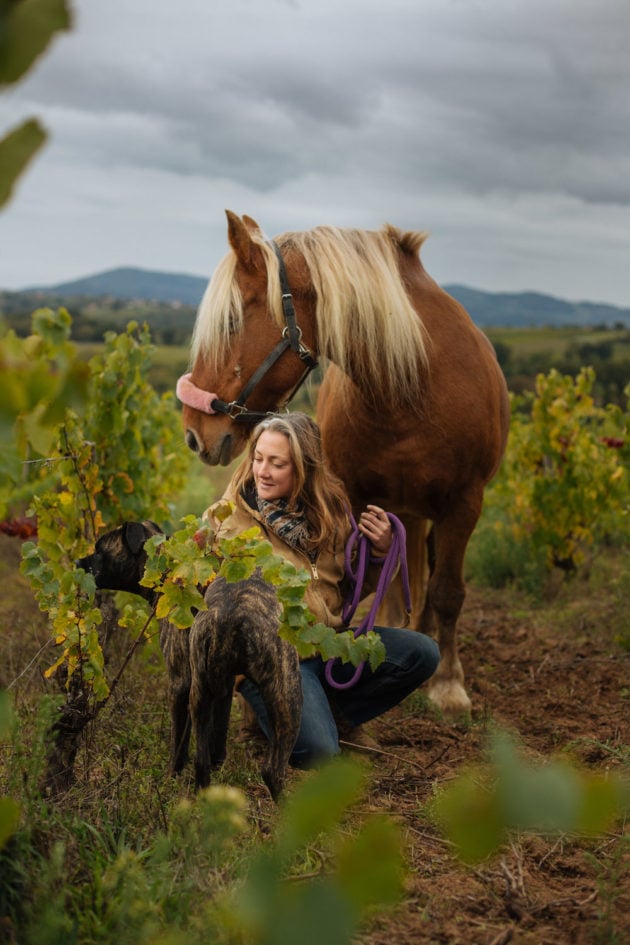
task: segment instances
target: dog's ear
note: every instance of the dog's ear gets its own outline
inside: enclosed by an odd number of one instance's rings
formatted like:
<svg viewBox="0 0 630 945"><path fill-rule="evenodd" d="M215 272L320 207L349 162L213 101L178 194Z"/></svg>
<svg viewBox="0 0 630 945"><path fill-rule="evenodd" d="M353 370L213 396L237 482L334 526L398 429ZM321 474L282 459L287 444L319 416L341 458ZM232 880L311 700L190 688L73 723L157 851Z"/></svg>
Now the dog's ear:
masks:
<svg viewBox="0 0 630 945"><path fill-rule="evenodd" d="M122 527L122 536L123 542L133 555L137 555L141 550L147 538L147 534L144 525L138 522L125 522Z"/></svg>
<svg viewBox="0 0 630 945"><path fill-rule="evenodd" d="M151 520L144 520L142 524L143 524L147 533L147 537L152 536L156 534L163 534L162 528L155 522Z"/></svg>

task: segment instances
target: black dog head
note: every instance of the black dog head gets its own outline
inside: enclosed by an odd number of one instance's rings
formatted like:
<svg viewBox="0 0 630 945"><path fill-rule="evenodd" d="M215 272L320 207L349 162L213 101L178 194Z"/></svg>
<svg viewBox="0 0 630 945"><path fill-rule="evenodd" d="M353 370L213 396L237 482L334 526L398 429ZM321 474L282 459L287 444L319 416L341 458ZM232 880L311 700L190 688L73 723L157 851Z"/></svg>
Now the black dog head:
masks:
<svg viewBox="0 0 630 945"><path fill-rule="evenodd" d="M143 587L139 582L143 575L146 562L146 553L143 547L147 539L157 534L162 534L161 529L152 521L135 522L131 521L101 536L96 543L94 553L83 558L76 562L77 567L93 574L97 588L115 590L122 590L137 594L147 599L153 596L151 589Z"/></svg>

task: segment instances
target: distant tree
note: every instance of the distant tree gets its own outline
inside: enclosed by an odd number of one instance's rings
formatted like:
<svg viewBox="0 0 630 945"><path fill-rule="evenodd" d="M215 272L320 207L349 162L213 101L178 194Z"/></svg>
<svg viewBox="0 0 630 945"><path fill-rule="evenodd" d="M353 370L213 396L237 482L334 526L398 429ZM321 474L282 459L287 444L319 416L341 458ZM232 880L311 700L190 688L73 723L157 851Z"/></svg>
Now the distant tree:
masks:
<svg viewBox="0 0 630 945"><path fill-rule="evenodd" d="M505 372L512 359L512 350L511 346L503 342L498 341L494 343L494 347L498 362L504 372Z"/></svg>

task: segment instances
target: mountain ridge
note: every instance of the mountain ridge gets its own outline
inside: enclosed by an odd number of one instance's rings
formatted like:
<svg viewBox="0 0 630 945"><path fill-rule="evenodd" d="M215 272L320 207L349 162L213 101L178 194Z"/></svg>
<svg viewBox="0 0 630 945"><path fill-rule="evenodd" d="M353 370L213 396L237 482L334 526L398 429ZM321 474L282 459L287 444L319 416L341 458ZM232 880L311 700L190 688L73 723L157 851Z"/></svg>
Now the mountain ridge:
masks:
<svg viewBox="0 0 630 945"><path fill-rule="evenodd" d="M202 277L189 274L145 269L136 267L118 267L109 270L48 286L37 286L21 290L22 293L44 293L70 297L77 296L111 297L124 300L153 300L165 302L179 302L183 304L199 304L208 280Z"/></svg>
<svg viewBox="0 0 630 945"><path fill-rule="evenodd" d="M630 328L630 309L588 301L573 302L551 295L534 291L510 292L490 292L455 283L444 285L445 290L461 303L480 327L508 327L559 326L591 327L597 325L623 325ZM140 300L174 304L198 306L208 283L208 278L189 274L130 267L119 267L80 278L46 286L37 286L10 293L14 295L44 297L48 296L57 299L79 297L108 298L114 300Z"/></svg>

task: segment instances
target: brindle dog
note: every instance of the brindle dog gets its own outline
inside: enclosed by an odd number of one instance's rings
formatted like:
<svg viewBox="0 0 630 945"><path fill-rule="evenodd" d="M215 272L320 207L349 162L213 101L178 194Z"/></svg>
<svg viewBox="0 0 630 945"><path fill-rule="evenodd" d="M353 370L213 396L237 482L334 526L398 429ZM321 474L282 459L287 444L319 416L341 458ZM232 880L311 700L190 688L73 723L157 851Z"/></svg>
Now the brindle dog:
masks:
<svg viewBox="0 0 630 945"><path fill-rule="evenodd" d="M206 610L197 613L190 630L179 630L166 619L160 620L160 642L166 664L171 715L170 773L179 773L187 762L191 726L196 737L195 780L197 788L208 786L212 768L219 767L225 759L228 728L235 675L244 674L257 685L266 704L270 733L267 753L262 769L262 776L274 800L278 799L284 785L289 757L297 737L301 716L302 694L297 650L278 636L280 607L274 589L256 573L247 580L230 583L219 577L205 591ZM129 591L155 603L156 592L139 584L146 564L145 540L162 532L154 522L128 522L98 539L94 553L77 562L78 566L93 574L97 588Z"/></svg>

